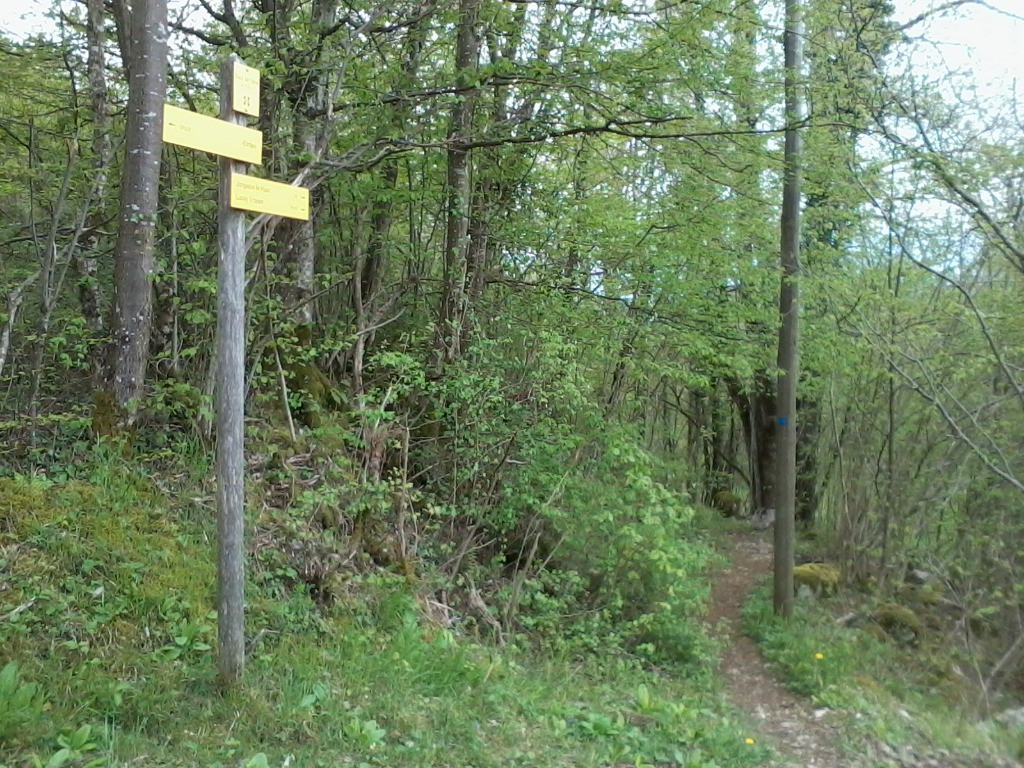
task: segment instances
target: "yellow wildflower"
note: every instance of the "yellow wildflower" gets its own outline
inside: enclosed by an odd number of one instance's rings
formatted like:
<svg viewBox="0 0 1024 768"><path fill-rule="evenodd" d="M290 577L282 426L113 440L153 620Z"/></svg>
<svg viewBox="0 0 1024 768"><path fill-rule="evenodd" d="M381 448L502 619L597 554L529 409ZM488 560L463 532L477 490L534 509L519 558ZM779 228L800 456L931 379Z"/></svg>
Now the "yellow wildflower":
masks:
<svg viewBox="0 0 1024 768"><path fill-rule="evenodd" d="M824 654L819 652L815 654L814 658L819 661L825 659Z"/></svg>
<svg viewBox="0 0 1024 768"><path fill-rule="evenodd" d="M756 743L755 739L749 737L745 739L745 743L749 745L753 745Z"/></svg>

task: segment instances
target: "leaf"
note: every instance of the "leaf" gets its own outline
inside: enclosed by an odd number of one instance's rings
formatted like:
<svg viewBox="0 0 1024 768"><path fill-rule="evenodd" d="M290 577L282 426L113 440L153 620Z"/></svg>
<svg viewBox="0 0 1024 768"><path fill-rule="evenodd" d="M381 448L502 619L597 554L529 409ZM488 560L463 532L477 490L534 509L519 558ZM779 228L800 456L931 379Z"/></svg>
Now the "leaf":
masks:
<svg viewBox="0 0 1024 768"><path fill-rule="evenodd" d="M69 743L72 748L78 750L84 750L88 745L91 734L91 726L87 724L80 727L71 737Z"/></svg>
<svg viewBox="0 0 1024 768"><path fill-rule="evenodd" d="M649 710L651 703L651 698L649 689L646 684L642 684L638 687L637 694L637 701L638 707L642 710Z"/></svg>
<svg viewBox="0 0 1024 768"><path fill-rule="evenodd" d="M13 693L17 685L18 669L16 662L8 662L0 672L0 693L4 694L8 696Z"/></svg>

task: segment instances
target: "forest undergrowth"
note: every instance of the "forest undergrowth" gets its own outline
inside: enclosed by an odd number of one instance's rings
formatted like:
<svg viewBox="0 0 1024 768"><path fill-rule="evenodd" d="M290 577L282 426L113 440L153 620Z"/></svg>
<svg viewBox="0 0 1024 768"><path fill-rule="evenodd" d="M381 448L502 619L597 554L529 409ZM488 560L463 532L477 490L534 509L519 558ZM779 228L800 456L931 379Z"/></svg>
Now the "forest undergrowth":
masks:
<svg viewBox="0 0 1024 768"><path fill-rule="evenodd" d="M872 608L872 596L850 589L831 594L816 594L802 588L797 612L790 621L774 616L771 607L772 533L726 524L725 535L717 538L731 555L731 563L716 576L712 606L722 657L721 672L730 700L739 710L750 714L758 728L781 754L785 764L814 768L877 766L908 768L1018 766L1014 756L1020 746L1019 736L980 713L974 689L954 674L955 661L949 649L923 635L913 639L878 620L884 617ZM803 542L803 558L822 551L822 542L811 537Z"/></svg>
<svg viewBox="0 0 1024 768"><path fill-rule="evenodd" d="M622 636L599 616L564 617L555 632L557 610L532 597L515 634L454 607L456 592L479 595L484 585L439 585L442 570L423 558L414 577L362 555L357 562L315 563L318 554L345 549L325 533L309 508L270 507L272 485L252 488L248 611L249 663L244 686L226 691L217 682L213 654L216 631L213 508L206 456L180 450L130 458L116 445L100 445L31 475L8 473L0 485L0 766L251 766L741 766L761 764L767 754L723 700L713 675L713 651L696 616L681 618L692 641L690 658L674 661ZM706 583L694 581L687 589L706 594Z"/></svg>
<svg viewBox="0 0 1024 768"><path fill-rule="evenodd" d="M618 606L578 561L574 572L556 558L524 580L500 556L451 572L452 550L423 544L413 566L350 550L353 542L325 528L323 504L311 505L301 492L284 503L280 483L254 469L267 458L254 457L249 502L248 670L244 685L227 691L218 683L213 655L216 632L213 500L209 456L188 442L149 452L117 443L81 444L33 474L5 471L0 488L0 764L11 768L133 766L624 766L763 766L775 759L752 714L733 707L717 667L720 650L702 618L726 524L707 511L681 517L690 566L668 593L658 593L657 569L620 576L661 597L661 607ZM802 606L800 620L787 626L769 616L765 594L753 594L746 625L797 692L856 721L860 742L902 744L963 736L960 710L920 691L921 679L901 672L914 653L836 626L825 603ZM1008 734L973 729L971 747L1010 747ZM336 511L351 503L340 489L320 484L318 499L335 498ZM628 551L645 540L620 541L627 562ZM601 593L605 602L585 604L583 595ZM301 453L306 467L319 460Z"/></svg>

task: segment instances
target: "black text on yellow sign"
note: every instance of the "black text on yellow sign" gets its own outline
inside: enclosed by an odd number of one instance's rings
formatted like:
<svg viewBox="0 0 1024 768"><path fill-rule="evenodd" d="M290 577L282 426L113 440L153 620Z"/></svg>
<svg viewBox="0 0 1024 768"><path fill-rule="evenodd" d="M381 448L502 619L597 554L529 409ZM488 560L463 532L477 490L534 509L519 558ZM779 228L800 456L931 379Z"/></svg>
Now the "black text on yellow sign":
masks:
<svg viewBox="0 0 1024 768"><path fill-rule="evenodd" d="M235 111L246 115L259 117L260 95L259 91L260 81L260 71L236 61L232 71L232 107Z"/></svg>
<svg viewBox="0 0 1024 768"><path fill-rule="evenodd" d="M163 126L163 141L170 143L231 158L240 161L260 165L262 158L262 135L259 131L165 104Z"/></svg>
<svg viewBox="0 0 1024 768"><path fill-rule="evenodd" d="M230 204L233 208L303 220L309 220L309 189L234 173L231 178Z"/></svg>

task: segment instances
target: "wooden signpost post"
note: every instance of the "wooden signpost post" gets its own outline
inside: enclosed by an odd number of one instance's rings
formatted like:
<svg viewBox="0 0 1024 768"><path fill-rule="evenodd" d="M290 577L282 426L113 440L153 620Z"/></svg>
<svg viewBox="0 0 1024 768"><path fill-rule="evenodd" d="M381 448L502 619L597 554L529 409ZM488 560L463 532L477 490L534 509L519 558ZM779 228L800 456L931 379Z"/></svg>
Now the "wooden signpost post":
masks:
<svg viewBox="0 0 1024 768"><path fill-rule="evenodd" d="M262 164L262 133L246 126L246 117L259 115L259 71L244 65L234 54L222 62L220 84L220 119L213 118L164 104L163 141L219 155L219 244L215 406L217 438L218 582L218 669L222 679L230 684L240 681L245 665L244 608L244 503L245 237L246 233L245 210L305 220L309 219L309 191L304 188L246 176L246 164Z"/></svg>

